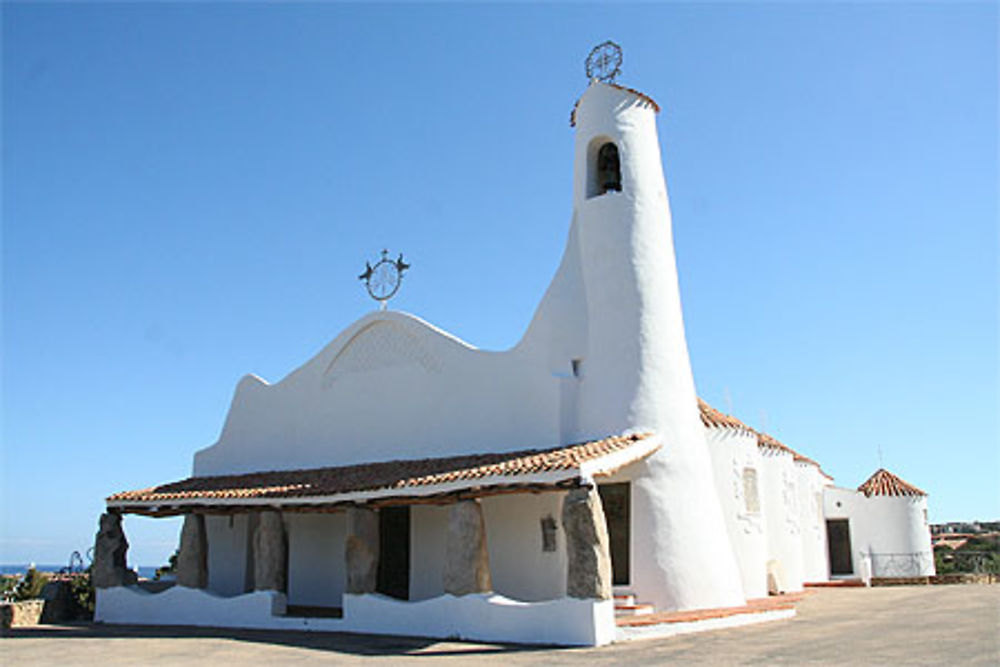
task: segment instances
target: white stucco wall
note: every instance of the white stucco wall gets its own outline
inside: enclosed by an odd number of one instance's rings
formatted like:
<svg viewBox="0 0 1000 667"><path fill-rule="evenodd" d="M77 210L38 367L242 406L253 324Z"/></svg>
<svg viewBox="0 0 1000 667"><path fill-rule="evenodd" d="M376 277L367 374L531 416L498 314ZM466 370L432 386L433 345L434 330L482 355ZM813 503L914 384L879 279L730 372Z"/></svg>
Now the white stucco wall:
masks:
<svg viewBox="0 0 1000 667"><path fill-rule="evenodd" d="M783 578L782 583L784 592L794 592L803 590L803 557L798 500L798 480L792 454L760 448L762 464L762 498L764 506L768 551L768 560L778 561Z"/></svg>
<svg viewBox="0 0 1000 667"><path fill-rule="evenodd" d="M930 532L926 519L927 499L923 496L907 496L901 497L873 496L864 500L867 517L866 549L872 561L872 577L924 576L935 574Z"/></svg>
<svg viewBox="0 0 1000 667"><path fill-rule="evenodd" d="M251 375L240 381L218 443L195 454L194 473L202 475L302 468L491 451L509 451L559 444L559 378L554 377L538 354L516 349L506 352L479 351L410 315L389 311L371 313L352 325L307 363L273 386Z"/></svg>
<svg viewBox="0 0 1000 667"><path fill-rule="evenodd" d="M711 463L699 417L685 336L674 256L670 213L653 108L636 94L593 82L580 99L576 111L573 226L586 305L586 346L577 409L577 440L628 430L651 430L661 435L666 446L638 465L632 488L633 523L632 588L638 596L662 610L740 605L744 601L739 574L714 488ZM588 197L589 161L604 141L615 142L620 155L622 191Z"/></svg>
<svg viewBox="0 0 1000 667"><path fill-rule="evenodd" d="M207 565L208 569L208 589L214 593L224 596L240 595L247 590L247 562L249 542L249 516L244 514L228 516L206 516L205 520L208 551Z"/></svg>
<svg viewBox="0 0 1000 667"><path fill-rule="evenodd" d="M525 601L540 601L565 597L567 569L566 547L561 518L562 504L565 492L552 493L507 495L485 498L482 502L486 525L489 557L494 591L508 598ZM543 552L541 520L550 515L556 522L556 551Z"/></svg>
<svg viewBox="0 0 1000 667"><path fill-rule="evenodd" d="M507 598L522 601L540 601L560 598L565 595L566 577L566 557L564 536L561 525L562 491L536 494L509 494L482 499L493 591ZM422 600L442 595L444 591L442 576L445 562L449 506L414 506L411 512L411 568L410 591L411 600ZM556 550L548 553L542 550L541 519L549 515L556 521Z"/></svg>
<svg viewBox="0 0 1000 667"><path fill-rule="evenodd" d="M411 506L410 522L411 530L410 557L410 599L416 601L436 597L444 594L443 576L446 554L449 510L449 506L423 505ZM491 529L487 524L487 540Z"/></svg>
<svg viewBox="0 0 1000 667"><path fill-rule="evenodd" d="M830 485L824 489L824 509L825 519L847 519L851 544L852 576L865 578L868 574L864 568L864 564L860 555L866 548L868 530L864 508L864 496L855 490L838 487Z"/></svg>
<svg viewBox="0 0 1000 667"><path fill-rule="evenodd" d="M288 604L295 605L341 607L346 578L345 554L346 517L344 513L327 514L297 513L285 513L285 523L288 540Z"/></svg>
<svg viewBox="0 0 1000 667"><path fill-rule="evenodd" d="M823 488L831 482L822 475L816 466L808 462L796 461L794 465L797 477L799 521L802 556L802 574L804 582L816 582L827 581L829 577L828 552L826 541L826 530L823 500Z"/></svg>
<svg viewBox="0 0 1000 667"><path fill-rule="evenodd" d="M762 598L768 596L767 579L768 548L762 484L764 480L760 453L757 444L757 434L748 431L726 428L708 428L706 433L713 464L716 489L726 521L727 531L737 557L745 598ZM748 508L744 482L744 471L747 467L756 471L759 505L758 512Z"/></svg>

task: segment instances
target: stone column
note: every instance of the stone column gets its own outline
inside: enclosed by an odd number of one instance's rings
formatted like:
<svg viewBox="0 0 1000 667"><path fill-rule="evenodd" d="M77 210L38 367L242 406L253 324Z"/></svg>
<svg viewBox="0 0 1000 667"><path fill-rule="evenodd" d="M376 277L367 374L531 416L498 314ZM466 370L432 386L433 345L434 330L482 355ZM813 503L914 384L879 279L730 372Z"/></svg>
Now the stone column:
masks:
<svg viewBox="0 0 1000 667"><path fill-rule="evenodd" d="M606 600L612 597L612 575L607 528L600 497L595 487L582 487L570 490L564 498L562 516L568 560L567 577L567 595L574 598Z"/></svg>
<svg viewBox="0 0 1000 667"><path fill-rule="evenodd" d="M207 538L204 514L186 514L181 532L177 563L177 585L193 588L206 588L208 581L207 550Z"/></svg>
<svg viewBox="0 0 1000 667"><path fill-rule="evenodd" d="M122 518L118 513L109 512L101 515L99 525L99 530L95 539L94 556L91 577L91 581L96 588L106 588L136 584L137 577L135 573L128 569L126 559L128 547L128 543L121 526Z"/></svg>
<svg viewBox="0 0 1000 667"><path fill-rule="evenodd" d="M276 510L267 510L259 513L257 527L254 533L253 547L254 551L254 590L258 591L269 590L285 592L287 584L287 564L288 556L287 539L281 513Z"/></svg>
<svg viewBox="0 0 1000 667"><path fill-rule="evenodd" d="M347 572L347 581L346 594L365 594L375 592L376 587L379 552L379 522L377 512L368 508L353 507L347 510L347 536L345 544L345 560Z"/></svg>
<svg viewBox="0 0 1000 667"><path fill-rule="evenodd" d="M446 561L443 576L444 592L456 596L490 592L492 587L487 547L485 525L481 504L477 499L460 501L450 507L446 549Z"/></svg>

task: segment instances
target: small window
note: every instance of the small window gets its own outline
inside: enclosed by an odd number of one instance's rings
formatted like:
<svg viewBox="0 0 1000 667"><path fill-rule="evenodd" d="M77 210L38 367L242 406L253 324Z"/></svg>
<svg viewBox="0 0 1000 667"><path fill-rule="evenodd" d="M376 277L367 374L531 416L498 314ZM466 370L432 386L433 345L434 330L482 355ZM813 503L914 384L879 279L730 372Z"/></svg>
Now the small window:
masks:
<svg viewBox="0 0 1000 667"><path fill-rule="evenodd" d="M754 468L748 467L743 470L744 503L746 513L759 513L760 509L760 504L757 479L757 473Z"/></svg>
<svg viewBox="0 0 1000 667"><path fill-rule="evenodd" d="M542 548L543 552L555 552L557 548L556 535L557 525L555 519L550 515L541 519L542 543Z"/></svg>
<svg viewBox="0 0 1000 667"><path fill-rule="evenodd" d="M578 378L581 376L582 370L582 359L571 359L571 365L572 375Z"/></svg>

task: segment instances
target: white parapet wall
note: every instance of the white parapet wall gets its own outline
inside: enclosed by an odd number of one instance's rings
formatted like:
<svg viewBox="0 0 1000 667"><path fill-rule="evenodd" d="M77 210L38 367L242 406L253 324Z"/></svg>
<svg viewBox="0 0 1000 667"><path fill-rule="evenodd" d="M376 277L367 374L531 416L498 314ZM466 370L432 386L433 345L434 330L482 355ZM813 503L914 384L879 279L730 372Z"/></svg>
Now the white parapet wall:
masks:
<svg viewBox="0 0 1000 667"><path fill-rule="evenodd" d="M613 602L567 598L542 602L523 603L492 593L458 597L446 595L416 603L401 601L379 595L344 595L344 617L351 630L389 634L540 644L594 646L608 644L616 638Z"/></svg>
<svg viewBox="0 0 1000 667"><path fill-rule="evenodd" d="M150 593L135 587L121 587L97 590L95 621L112 624L175 625L306 631L349 632L504 642L572 646L599 646L615 641L614 602L565 598L541 602L520 602L494 594L459 596L445 595L418 602L406 602L380 595L344 595L344 618L326 618L286 616L286 596L272 591L262 591L225 598L203 590L175 586L161 593Z"/></svg>

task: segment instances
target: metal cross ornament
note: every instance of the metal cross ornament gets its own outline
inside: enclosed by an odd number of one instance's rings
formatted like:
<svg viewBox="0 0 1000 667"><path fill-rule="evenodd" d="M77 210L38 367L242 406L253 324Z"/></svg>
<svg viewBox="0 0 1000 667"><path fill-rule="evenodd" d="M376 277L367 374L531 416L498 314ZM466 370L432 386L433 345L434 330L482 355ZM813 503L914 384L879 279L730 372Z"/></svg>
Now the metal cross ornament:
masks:
<svg viewBox="0 0 1000 667"><path fill-rule="evenodd" d="M620 74L622 61L622 50L620 46L609 39L593 48L586 60L586 74L589 79L596 79L605 83L614 83L615 78Z"/></svg>
<svg viewBox="0 0 1000 667"><path fill-rule="evenodd" d="M388 250L382 250L380 259L373 265L366 261L366 269L358 278L365 283L366 290L373 299L379 302L382 310L386 309L386 304L398 291L402 281L403 273L412 266L404 262L402 252L395 261L389 258Z"/></svg>

